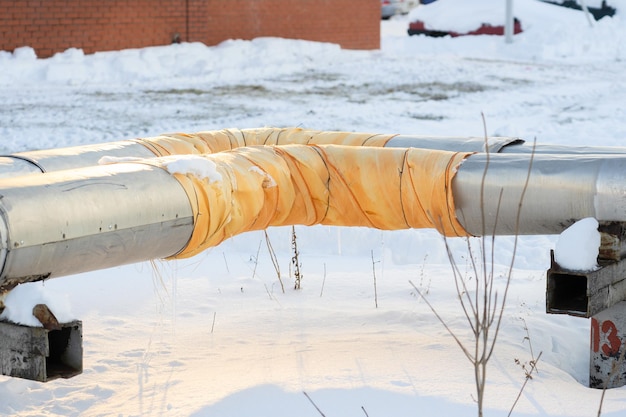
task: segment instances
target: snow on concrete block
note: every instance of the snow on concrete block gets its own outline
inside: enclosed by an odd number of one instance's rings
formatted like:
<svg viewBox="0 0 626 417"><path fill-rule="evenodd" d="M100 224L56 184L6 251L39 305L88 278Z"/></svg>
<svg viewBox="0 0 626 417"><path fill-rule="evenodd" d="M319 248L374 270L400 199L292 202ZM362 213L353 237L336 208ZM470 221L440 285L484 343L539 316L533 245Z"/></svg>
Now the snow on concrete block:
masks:
<svg viewBox="0 0 626 417"><path fill-rule="evenodd" d="M598 230L598 221L594 218L585 218L575 223L560 234L556 244L554 253L556 261L561 268L573 271L591 271L598 268L597 260L601 241L601 236Z"/></svg>

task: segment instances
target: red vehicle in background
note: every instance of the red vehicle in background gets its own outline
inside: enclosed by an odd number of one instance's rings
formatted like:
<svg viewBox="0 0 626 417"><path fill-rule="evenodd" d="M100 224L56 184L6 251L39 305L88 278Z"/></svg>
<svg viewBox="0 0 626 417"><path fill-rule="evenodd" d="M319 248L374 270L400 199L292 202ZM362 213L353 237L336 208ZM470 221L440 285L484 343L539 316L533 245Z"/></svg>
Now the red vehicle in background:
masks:
<svg viewBox="0 0 626 417"><path fill-rule="evenodd" d="M428 29L426 29L424 22L418 20L410 23L408 30L408 35L419 35L421 34L433 37L438 37L449 36L454 37L468 35L504 35L504 31L505 29L503 25L498 25L494 26L489 24L484 23L476 29L468 32L462 33L451 31L443 31ZM514 19L514 35L523 32L521 23L518 19Z"/></svg>
<svg viewBox="0 0 626 417"><path fill-rule="evenodd" d="M505 35L504 23L505 7L505 0L442 0L421 0L422 5L412 12L409 17L408 35L424 35L436 37L449 36L454 37L466 35ZM585 8L583 0L525 0L526 5L536 5L531 8L535 10L539 6L550 9L562 6L575 10L589 12L588 17L598 20L608 16L612 16L617 12L616 5L620 0L595 0ZM522 32L525 25L531 25L532 14L518 12L513 21L513 33L518 34ZM550 10L546 9L546 13L550 13ZM513 13L517 10L513 7Z"/></svg>
<svg viewBox="0 0 626 417"><path fill-rule="evenodd" d="M436 37L450 36L454 37L466 35L505 35L504 23L505 13L505 0L475 0L471 1L465 0L438 0L426 2L410 13L408 35L424 35ZM517 34L523 32L521 19L514 18L513 34Z"/></svg>

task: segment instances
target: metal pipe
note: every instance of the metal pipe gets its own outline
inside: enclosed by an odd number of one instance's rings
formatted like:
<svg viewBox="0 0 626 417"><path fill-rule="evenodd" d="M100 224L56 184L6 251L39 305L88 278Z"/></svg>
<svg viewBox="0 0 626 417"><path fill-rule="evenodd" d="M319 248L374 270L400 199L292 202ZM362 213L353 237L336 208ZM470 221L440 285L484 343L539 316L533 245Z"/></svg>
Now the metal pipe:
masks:
<svg viewBox="0 0 626 417"><path fill-rule="evenodd" d="M104 156L116 157L120 158L125 157L150 158L156 156L148 148L132 140L124 140L115 142L54 149L29 151L0 156L0 178L7 178L37 173L48 172L92 166L97 166L100 159Z"/></svg>
<svg viewBox="0 0 626 417"><path fill-rule="evenodd" d="M5 157L0 157L0 178L5 178L33 174L42 172L41 168L36 164L29 160L23 159L17 156L7 156Z"/></svg>
<svg viewBox="0 0 626 417"><path fill-rule="evenodd" d="M468 154L417 149L381 149L352 146L321 145L315 146L288 145L272 147L246 147L210 155L175 156L137 160L132 163L118 163L0 179L0 294L19 284L152 259L192 255L233 235L274 225L319 224L366 226L389 230L417 227L437 228L449 235L466 235L453 213L449 192L454 170ZM368 169L354 169L361 165Z"/></svg>
<svg viewBox="0 0 626 417"><path fill-rule="evenodd" d="M2 266L0 290L17 283L64 275L156 258L170 257L182 249L192 234L194 223L189 197L176 179L162 169L142 164L114 164L0 180L0 262ZM536 155L530 173L529 183L522 205L519 226L516 230L517 215L530 159L528 155L491 155L486 173L487 154L473 154L462 163L452 181L452 192L457 220L470 234L550 234L559 233L578 219L592 216L601 221L626 221L626 183L622 180L626 170L626 156ZM479 198L483 189L484 199Z"/></svg>
<svg viewBox="0 0 626 417"><path fill-rule="evenodd" d="M98 165L98 161L103 157L126 158L152 158L157 156L149 145L151 137L144 140L126 140L102 144L97 144L45 150L27 151L4 156L0 156L0 178L5 178L37 173L79 168ZM453 151L484 152L486 148L491 152L501 152L505 146L515 143L524 143L520 138L497 137L489 138L487 148L483 138L473 137L449 137L402 135L385 135L392 138L385 143L385 147L436 149ZM266 129L269 131L288 132L282 136L281 144L293 143L288 131L309 132L299 129ZM306 143L315 144L322 143L315 134L320 133L326 134L331 132L322 132L310 131L310 140ZM259 141L247 141L251 145L260 145ZM246 134L257 129L237 131ZM371 134L364 134L364 138L375 136ZM340 141L333 141L334 144L345 144Z"/></svg>
<svg viewBox="0 0 626 417"><path fill-rule="evenodd" d="M528 234L556 234L581 218L592 217L606 224L616 222L619 230L617 244L611 246L619 259L624 253L623 237L626 220L626 148L530 146L515 138L448 138L364 134L360 139L388 149L336 146L284 146L247 148L194 158L205 159L203 167L187 172L168 172L169 161L185 157L153 158L157 153L138 141L123 141L110 144L23 153L0 158L0 312L6 292L23 283L153 259L190 256L237 233L283 224L326 224L370 226L388 230L412 227L433 227L450 236ZM557 269L554 263L548 278L547 311L587 316L625 299L624 259L592 272L579 275ZM103 156L118 158L146 158L142 162L97 165ZM335 137L331 134L323 134L322 144ZM446 148L455 152L414 150ZM355 133L347 140L355 146ZM290 135L277 136L289 143ZM192 153L198 149L182 146Z"/></svg>
<svg viewBox="0 0 626 417"><path fill-rule="evenodd" d="M536 154L541 155L545 154L556 155L607 155L626 154L626 147L592 146L569 146L550 144L533 144L516 137L487 137L487 146L485 146L485 138L477 137L447 137L413 136L400 135L394 137L387 142L385 147L413 147L429 149L436 149L452 151L485 152L504 154Z"/></svg>
<svg viewBox="0 0 626 417"><path fill-rule="evenodd" d="M473 235L558 234L576 221L586 217L593 217L602 222L626 222L626 155L562 155L540 154L534 155L529 173L530 156L523 154L494 155L474 154L463 163L453 181L453 191L458 219L468 232ZM520 208L520 202L528 174L529 180ZM520 216L516 227L518 211Z"/></svg>
<svg viewBox="0 0 626 417"><path fill-rule="evenodd" d="M160 138L169 139L175 138L180 141L204 140L209 141L212 135L219 133L235 137L245 137L239 142L243 145L257 145L266 143L262 140L272 136L276 144L292 144L297 134L298 143L303 143L302 138L306 138L308 144L320 144L329 143L327 137L335 133L342 134L333 140L333 144L348 144L344 140L345 132L324 132L291 128L268 128L266 129L225 129L220 131L202 132L190 135L182 134L165 135L155 138L133 139L107 143L46 150L29 151L0 156L0 178L19 176L28 174L78 168L97 165L100 158L106 156L122 158L126 157L145 158L159 156L154 147L150 146L151 140ZM533 146L516 137L489 137L486 142L483 137L458 137L415 135L376 135L368 133L351 133L352 137L361 135L364 139L375 137L390 137L384 142L384 147L435 149L459 152L523 153L530 154L533 150ZM536 154L626 154L626 147L571 147L556 145L537 144L534 148ZM191 145L185 152L199 153ZM234 140L230 147L240 146Z"/></svg>
<svg viewBox="0 0 626 417"><path fill-rule="evenodd" d="M42 175L23 175L0 180L0 291L17 283L64 275L156 258L172 257L185 247L193 232L194 216L189 197L179 182L161 168L144 164L121 164L75 168L85 164L95 165L102 156L127 157L152 157L154 153L136 141L123 141L110 144L17 154L12 158L0 158L0 166L7 166L16 172L48 171ZM582 155L577 148L568 148L569 155L551 154L562 151L560 147L538 148L545 152L534 155L528 186L520 210L519 206L531 158L528 152L531 147L511 138L499 138L488 145L499 153L478 153L468 157L460 166L451 183L454 212L461 226L471 235L498 234L556 234L583 217L594 217L602 222L626 222L626 153L623 148L591 148L604 155ZM478 138L433 138L410 136L395 136L384 144L392 148L413 143L426 147L437 145L484 148L484 142ZM289 135L280 138L289 143ZM368 171L368 175L375 176L376 172ZM364 134L368 138L378 135Z"/></svg>
<svg viewBox="0 0 626 417"><path fill-rule="evenodd" d="M0 264L1 268L0 291L12 288L17 284L169 256L183 248L191 235L193 228L193 217L187 196L179 182L163 169L141 164L118 164L55 172L0 180Z"/></svg>

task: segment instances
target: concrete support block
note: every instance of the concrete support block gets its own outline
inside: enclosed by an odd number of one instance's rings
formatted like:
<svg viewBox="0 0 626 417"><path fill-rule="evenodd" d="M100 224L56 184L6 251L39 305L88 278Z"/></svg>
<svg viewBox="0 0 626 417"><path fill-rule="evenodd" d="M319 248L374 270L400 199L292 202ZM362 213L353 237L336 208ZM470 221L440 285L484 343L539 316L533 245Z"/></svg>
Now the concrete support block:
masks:
<svg viewBox="0 0 626 417"><path fill-rule="evenodd" d="M81 373L83 368L82 327L82 321L73 321L68 323L61 324L55 329L47 329L43 327L31 327L5 322L0 322L0 373L4 375L45 382L58 378L68 378Z"/></svg>

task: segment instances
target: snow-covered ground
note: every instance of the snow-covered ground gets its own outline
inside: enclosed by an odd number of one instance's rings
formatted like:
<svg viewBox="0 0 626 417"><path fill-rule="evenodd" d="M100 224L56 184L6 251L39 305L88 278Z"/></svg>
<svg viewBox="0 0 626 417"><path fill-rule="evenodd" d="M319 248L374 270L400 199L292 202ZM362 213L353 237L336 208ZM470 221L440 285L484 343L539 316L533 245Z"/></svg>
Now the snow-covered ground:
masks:
<svg viewBox="0 0 626 417"><path fill-rule="evenodd" d="M278 254L286 292L282 293L261 232L238 236L188 261L140 263L38 283L47 297L58 297L84 325L84 373L78 377L43 383L0 377L0 415L38 416L157 415L186 416L320 416L304 391L326 416L363 416L470 415L475 414L473 375L469 362L408 281L414 283L462 338L468 337L467 323L455 298L454 283L441 236L430 230L387 232L356 228L296 227L303 277L301 291L290 289L290 228L269 230L271 241ZM431 38L406 36L407 16L382 22L382 50L349 52L334 45L282 39L231 40L215 47L189 44L86 55L74 49L40 61L29 48L0 54L0 153L96 143L176 131L189 132L229 127L300 126L313 129L437 135L483 136L482 112L490 135L517 136L542 143L624 146L626 141L626 18L622 14L589 26L582 13L553 8L550 13L533 13L533 0L516 0L515 7L528 14L527 30L507 46L501 37ZM545 314L545 273L556 236L526 236L520 240L503 328L487 374L486 415L507 415L526 377L521 366L542 352L538 373L528 382L513 416L596 416L602 392L587 388L589 357L589 322L585 319ZM626 410L626 388L609 390L604 401L603 415L622 416ZM496 239L496 269L505 270L511 256L512 238ZM451 241L463 268L468 258L463 240Z"/></svg>

